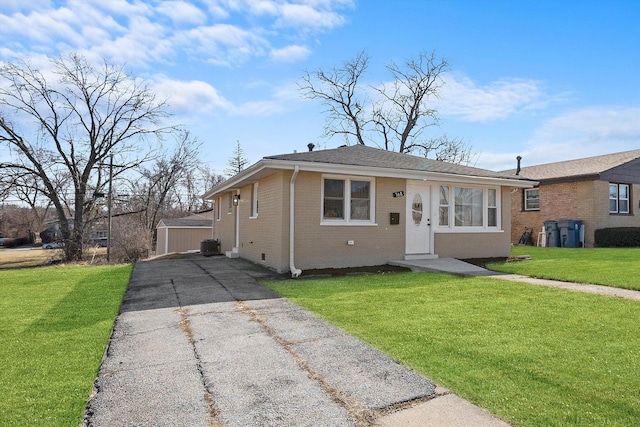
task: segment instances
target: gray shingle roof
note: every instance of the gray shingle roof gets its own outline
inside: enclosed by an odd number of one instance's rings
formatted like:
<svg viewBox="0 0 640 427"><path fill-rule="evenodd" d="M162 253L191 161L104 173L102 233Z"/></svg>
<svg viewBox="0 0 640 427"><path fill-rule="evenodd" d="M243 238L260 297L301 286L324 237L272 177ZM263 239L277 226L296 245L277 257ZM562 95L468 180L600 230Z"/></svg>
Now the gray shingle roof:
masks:
<svg viewBox="0 0 640 427"><path fill-rule="evenodd" d="M588 176L601 174L606 171L634 160L640 158L640 150L628 151L574 160L564 161L538 165L525 167L521 168L520 176L536 180L541 180ZM504 172L515 176L516 170L512 169Z"/></svg>
<svg viewBox="0 0 640 427"><path fill-rule="evenodd" d="M265 157L265 159L280 160L300 162L311 162L381 168L430 172L470 176L496 178L524 179L513 174L493 171L434 160L361 145L354 145L324 150L286 154Z"/></svg>
<svg viewBox="0 0 640 427"><path fill-rule="evenodd" d="M178 218L176 219L161 219L165 226L170 227L212 227L212 220L200 219Z"/></svg>

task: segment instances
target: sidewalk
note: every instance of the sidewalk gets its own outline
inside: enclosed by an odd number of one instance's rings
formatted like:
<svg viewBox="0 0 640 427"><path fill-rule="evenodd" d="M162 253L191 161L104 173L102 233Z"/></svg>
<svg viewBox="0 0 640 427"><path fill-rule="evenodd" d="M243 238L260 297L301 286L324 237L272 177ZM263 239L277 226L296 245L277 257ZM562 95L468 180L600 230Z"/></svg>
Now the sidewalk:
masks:
<svg viewBox="0 0 640 427"><path fill-rule="evenodd" d="M207 258L193 254L181 259L168 259L136 263L95 388L88 405L84 426L330 426L508 426L483 410L437 387L433 383L374 349L275 294L257 281L274 277L273 273L242 260L219 257Z"/></svg>

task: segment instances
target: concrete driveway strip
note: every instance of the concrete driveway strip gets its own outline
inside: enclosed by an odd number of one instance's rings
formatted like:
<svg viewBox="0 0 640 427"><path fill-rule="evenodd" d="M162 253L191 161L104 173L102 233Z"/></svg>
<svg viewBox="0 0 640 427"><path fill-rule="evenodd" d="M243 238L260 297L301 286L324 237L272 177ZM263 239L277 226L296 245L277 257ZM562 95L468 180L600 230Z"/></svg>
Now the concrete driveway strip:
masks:
<svg viewBox="0 0 640 427"><path fill-rule="evenodd" d="M433 383L372 348L277 295L257 281L276 276L268 270L239 259L187 255L183 258L140 262L135 266L109 346L87 408L84 424L90 426L369 426L384 414L405 406L407 402L430 401L436 395ZM424 419L423 412L404 412L418 426Z"/></svg>

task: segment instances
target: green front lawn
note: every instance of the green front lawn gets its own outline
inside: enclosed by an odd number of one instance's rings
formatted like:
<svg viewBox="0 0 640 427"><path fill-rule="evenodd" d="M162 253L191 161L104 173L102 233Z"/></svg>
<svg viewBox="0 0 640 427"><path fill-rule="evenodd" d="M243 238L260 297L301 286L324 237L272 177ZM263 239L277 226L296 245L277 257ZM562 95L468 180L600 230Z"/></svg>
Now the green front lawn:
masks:
<svg viewBox="0 0 640 427"><path fill-rule="evenodd" d="M116 316L131 272L131 266L71 267L56 267L0 271L0 415L0 424L20 426L77 426L81 421Z"/></svg>
<svg viewBox="0 0 640 427"><path fill-rule="evenodd" d="M489 264L488 268L498 271L535 277L581 283L589 283L631 289L640 290L640 248L550 248L526 246L513 246L512 255L531 255L532 259L527 261Z"/></svg>
<svg viewBox="0 0 640 427"><path fill-rule="evenodd" d="M638 302L486 278L461 278L437 273L403 273L384 275L271 282L265 283L284 296L309 309L457 394L475 403L515 426L635 426L640 418L640 312Z"/></svg>

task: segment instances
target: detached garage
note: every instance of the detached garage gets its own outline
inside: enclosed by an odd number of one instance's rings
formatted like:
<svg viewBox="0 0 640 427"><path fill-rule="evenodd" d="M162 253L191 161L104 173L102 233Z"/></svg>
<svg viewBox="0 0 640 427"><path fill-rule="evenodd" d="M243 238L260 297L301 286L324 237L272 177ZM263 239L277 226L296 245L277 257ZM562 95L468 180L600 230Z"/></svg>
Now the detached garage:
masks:
<svg viewBox="0 0 640 427"><path fill-rule="evenodd" d="M163 219L159 221L157 228L156 255L163 255L174 252L182 252L200 250L201 241L212 237L212 212L205 212L207 213L198 214L183 218L173 219Z"/></svg>

